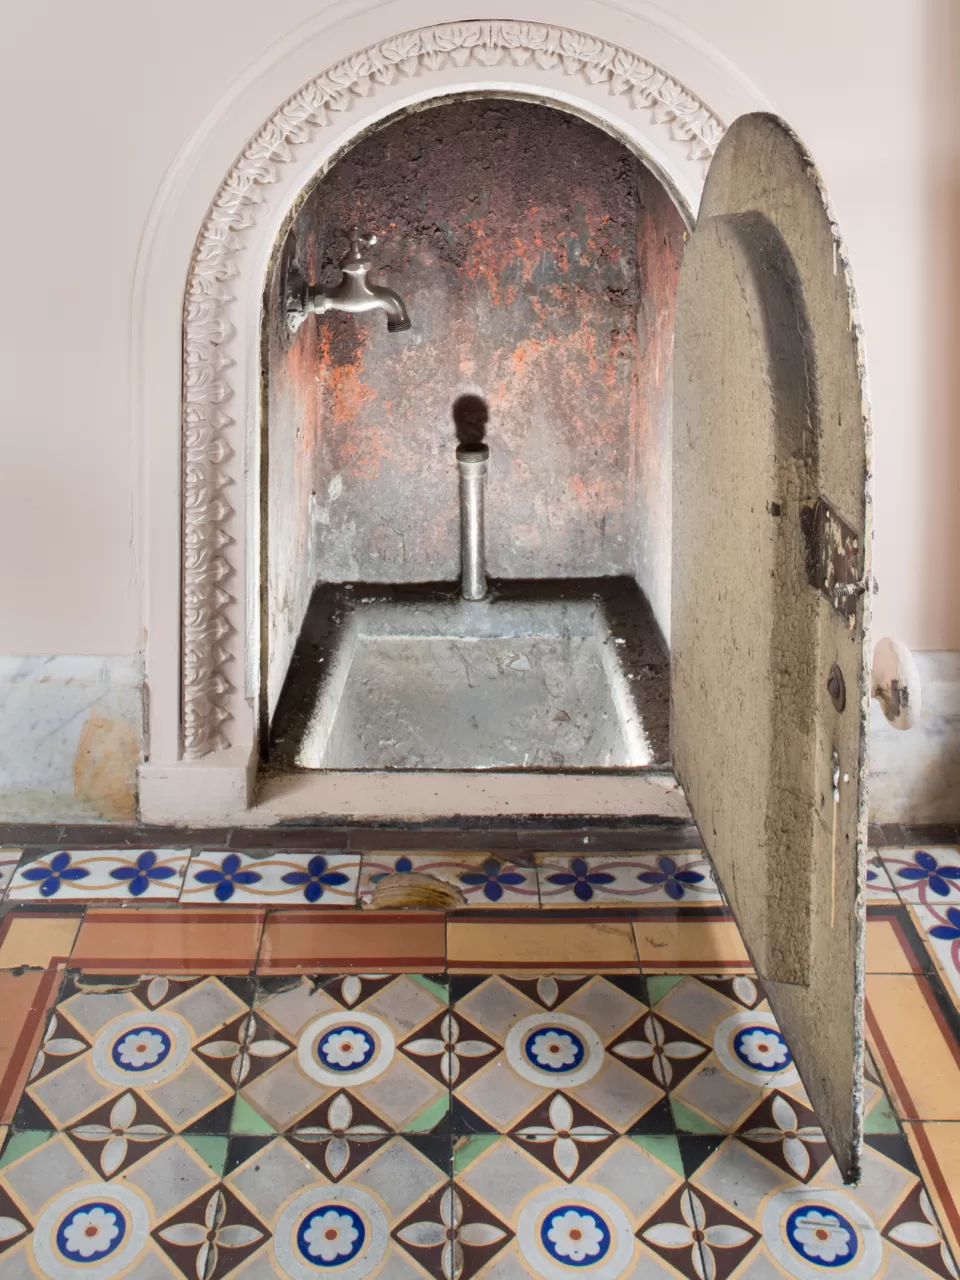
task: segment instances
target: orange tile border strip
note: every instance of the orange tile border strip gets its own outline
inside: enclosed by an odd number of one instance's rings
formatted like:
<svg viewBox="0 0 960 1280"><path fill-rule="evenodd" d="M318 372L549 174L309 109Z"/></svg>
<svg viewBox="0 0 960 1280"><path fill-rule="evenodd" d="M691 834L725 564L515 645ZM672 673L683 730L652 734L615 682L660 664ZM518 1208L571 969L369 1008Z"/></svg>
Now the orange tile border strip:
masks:
<svg viewBox="0 0 960 1280"><path fill-rule="evenodd" d="M883 916L876 915L867 917L865 943L865 962L867 974L921 974L923 970L907 939L901 920L894 916Z"/></svg>
<svg viewBox="0 0 960 1280"><path fill-rule="evenodd" d="M8 912L0 922L0 971L16 968L48 968L61 962L65 964L71 952L83 918L83 908L52 910L26 907Z"/></svg>
<svg viewBox="0 0 960 1280"><path fill-rule="evenodd" d="M630 922L626 920L576 920L557 918L532 920L502 919L465 920L453 915L447 925L447 965L450 972L518 972L527 970L543 972L575 971L588 972L640 971L640 967ZM563 941L563 948L543 945L551 935Z"/></svg>
<svg viewBox="0 0 960 1280"><path fill-rule="evenodd" d="M894 1102L903 1120L934 1121L960 1121L960 1049L942 1015L926 977L912 974L869 975L867 982L866 1013L867 1030L889 1079ZM895 1054L890 1042L894 1024L892 1004L896 1006L895 1026L905 1032L897 1040L901 1053ZM934 1039L938 1034L942 1044Z"/></svg>
<svg viewBox="0 0 960 1280"><path fill-rule="evenodd" d="M442 972L447 964L445 916L437 912L359 912L342 909L298 909L270 911L267 918L256 968L257 974L358 971L393 972Z"/></svg>
<svg viewBox="0 0 960 1280"><path fill-rule="evenodd" d="M675 913L661 912L632 924L641 970L646 973L681 972L753 972L753 967L734 920L730 916L695 919Z"/></svg>
<svg viewBox="0 0 960 1280"><path fill-rule="evenodd" d="M256 963L266 912L261 908L235 908L197 909L173 907L165 909L126 909L88 908L70 957L70 966L102 974L177 973L212 972L226 975L252 972Z"/></svg>
<svg viewBox="0 0 960 1280"><path fill-rule="evenodd" d="M927 1120L904 1118L901 1112L901 1123L924 1179L934 1196L941 1223L955 1256L960 1255L960 1159L954 1154L960 1150L960 1120ZM960 1046L937 1003L933 990L925 976L911 970L907 974L869 975L865 1008L867 1037L874 1058L895 1107L900 1109L905 1102L911 1111L917 1110L904 1075L904 1055L896 1056L871 1004L870 985L877 983L912 983L917 988L935 1029L944 1042L943 1047L960 1070ZM900 918L892 913L902 908L892 908L891 915L895 936L903 951L905 964L919 963ZM946 1152L957 1166L944 1168L931 1135L942 1130L949 1134Z"/></svg>
<svg viewBox="0 0 960 1280"><path fill-rule="evenodd" d="M935 1206L954 1256L960 1256L960 1122L907 1122L904 1126L907 1138L924 1180L935 1201ZM939 1134L943 1130L946 1136L945 1153L951 1162L945 1170L932 1135Z"/></svg>
<svg viewBox="0 0 960 1280"><path fill-rule="evenodd" d="M0 1123L10 1122L41 1040L49 1011L54 1003L63 970L57 966L44 970L29 970L18 977L8 971L0 974L0 990L12 983L34 984L26 1017L15 1040L11 1045L4 1065L2 1048L0 1055ZM9 1007L4 1011L9 1014Z"/></svg>

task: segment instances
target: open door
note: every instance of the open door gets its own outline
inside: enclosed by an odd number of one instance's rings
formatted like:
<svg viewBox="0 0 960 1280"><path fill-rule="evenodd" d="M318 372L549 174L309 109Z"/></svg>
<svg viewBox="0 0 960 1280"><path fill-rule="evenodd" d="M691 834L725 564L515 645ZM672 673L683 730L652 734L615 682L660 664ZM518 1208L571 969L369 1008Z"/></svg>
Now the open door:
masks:
<svg viewBox="0 0 960 1280"><path fill-rule="evenodd" d="M771 115L742 116L729 128L712 162L697 223L680 274L675 352L672 631L672 742L674 767L844 1179L858 1179L861 1143L866 734L869 691L865 659L870 602L870 433L856 301L840 237L811 157L784 123Z"/></svg>

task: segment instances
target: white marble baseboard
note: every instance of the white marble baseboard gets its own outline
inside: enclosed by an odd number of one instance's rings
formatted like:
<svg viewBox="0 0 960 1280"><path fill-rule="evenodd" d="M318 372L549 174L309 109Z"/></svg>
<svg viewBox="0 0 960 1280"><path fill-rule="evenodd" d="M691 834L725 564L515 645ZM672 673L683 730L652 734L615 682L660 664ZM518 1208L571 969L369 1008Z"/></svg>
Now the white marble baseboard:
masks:
<svg viewBox="0 0 960 1280"><path fill-rule="evenodd" d="M99 821L132 822L136 815L136 778L143 745L143 664L141 656L0 656L0 821L15 822Z"/></svg>
<svg viewBox="0 0 960 1280"><path fill-rule="evenodd" d="M897 731L887 723L877 702L871 704L869 817L871 822L897 822L911 825L960 822L960 652L914 652L921 682L922 710L919 724L906 731Z"/></svg>
<svg viewBox="0 0 960 1280"><path fill-rule="evenodd" d="M141 657L0 657L0 822L131 822L136 817L138 768L143 748L143 670ZM903 733L890 728L876 702L871 709L870 821L912 824L960 822L960 652L915 653L922 683L923 709L919 725Z"/></svg>

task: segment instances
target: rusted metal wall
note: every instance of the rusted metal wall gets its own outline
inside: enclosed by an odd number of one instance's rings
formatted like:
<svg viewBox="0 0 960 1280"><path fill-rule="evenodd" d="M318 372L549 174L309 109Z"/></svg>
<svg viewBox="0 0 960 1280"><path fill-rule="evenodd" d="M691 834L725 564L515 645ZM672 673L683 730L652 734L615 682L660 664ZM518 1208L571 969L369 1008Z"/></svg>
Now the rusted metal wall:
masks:
<svg viewBox="0 0 960 1280"><path fill-rule="evenodd" d="M667 404L675 253L682 237L682 221L663 190L624 145L581 120L535 104L486 99L454 102L407 115L364 139L337 163L308 196L290 232L307 278L330 284L340 279L335 264L347 245L341 230L354 222L384 238L372 251L377 280L401 293L414 325L407 333L388 334L383 315L310 317L293 343L283 335L275 282L268 303L271 594L300 616L307 573L327 581L433 581L456 578L459 562L455 411L462 434L476 418L464 396L482 398L491 453L486 544L490 574L516 578L637 574L669 531L645 449L660 447ZM644 541L644 487L651 487L653 527ZM313 501L304 488L311 467Z"/></svg>
<svg viewBox="0 0 960 1280"><path fill-rule="evenodd" d="M268 285L264 334L265 383L266 393L264 518L267 535L264 562L266 585L263 614L267 714L273 715L306 609L317 578L312 512L316 455L321 410L316 354L311 344L302 341L291 344L285 328L280 290L281 274L277 270ZM314 250L305 244L304 266L309 270Z"/></svg>
<svg viewBox="0 0 960 1280"><path fill-rule="evenodd" d="M671 565L672 488L673 348L678 277L687 233L682 219L663 185L645 167L637 165L637 261L639 296L636 400L632 417L632 440L635 470L633 557L633 574L647 597L664 636L669 640Z"/></svg>

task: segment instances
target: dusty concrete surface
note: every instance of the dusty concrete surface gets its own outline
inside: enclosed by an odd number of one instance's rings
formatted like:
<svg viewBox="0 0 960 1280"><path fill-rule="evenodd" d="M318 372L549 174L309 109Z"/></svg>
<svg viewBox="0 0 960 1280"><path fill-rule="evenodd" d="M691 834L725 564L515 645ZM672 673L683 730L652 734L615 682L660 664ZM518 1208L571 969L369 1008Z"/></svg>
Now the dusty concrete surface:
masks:
<svg viewBox="0 0 960 1280"><path fill-rule="evenodd" d="M489 600L465 603L449 588L318 587L309 609L274 722L269 761L278 768L405 769L663 767L667 759L669 666L667 653L642 595L628 578L587 581L493 582Z"/></svg>
<svg viewBox="0 0 960 1280"><path fill-rule="evenodd" d="M283 253L295 255L306 278L329 285L340 279L335 264L347 245L341 230L354 221L384 237L372 251L376 280L399 292L413 319L411 332L388 335L382 315L310 317L293 342L283 329L279 292L283 255L267 295L268 538L270 687L273 705L313 581L424 582L455 579L459 567L456 441L484 431L492 453L487 495L487 554L490 574L509 578L589 577L642 571L659 582L660 623L667 624L669 540L669 466L665 466L675 279L683 238L682 219L657 181L621 143L582 121L542 106L490 98L452 103L406 116L362 140L322 178L303 204Z"/></svg>

